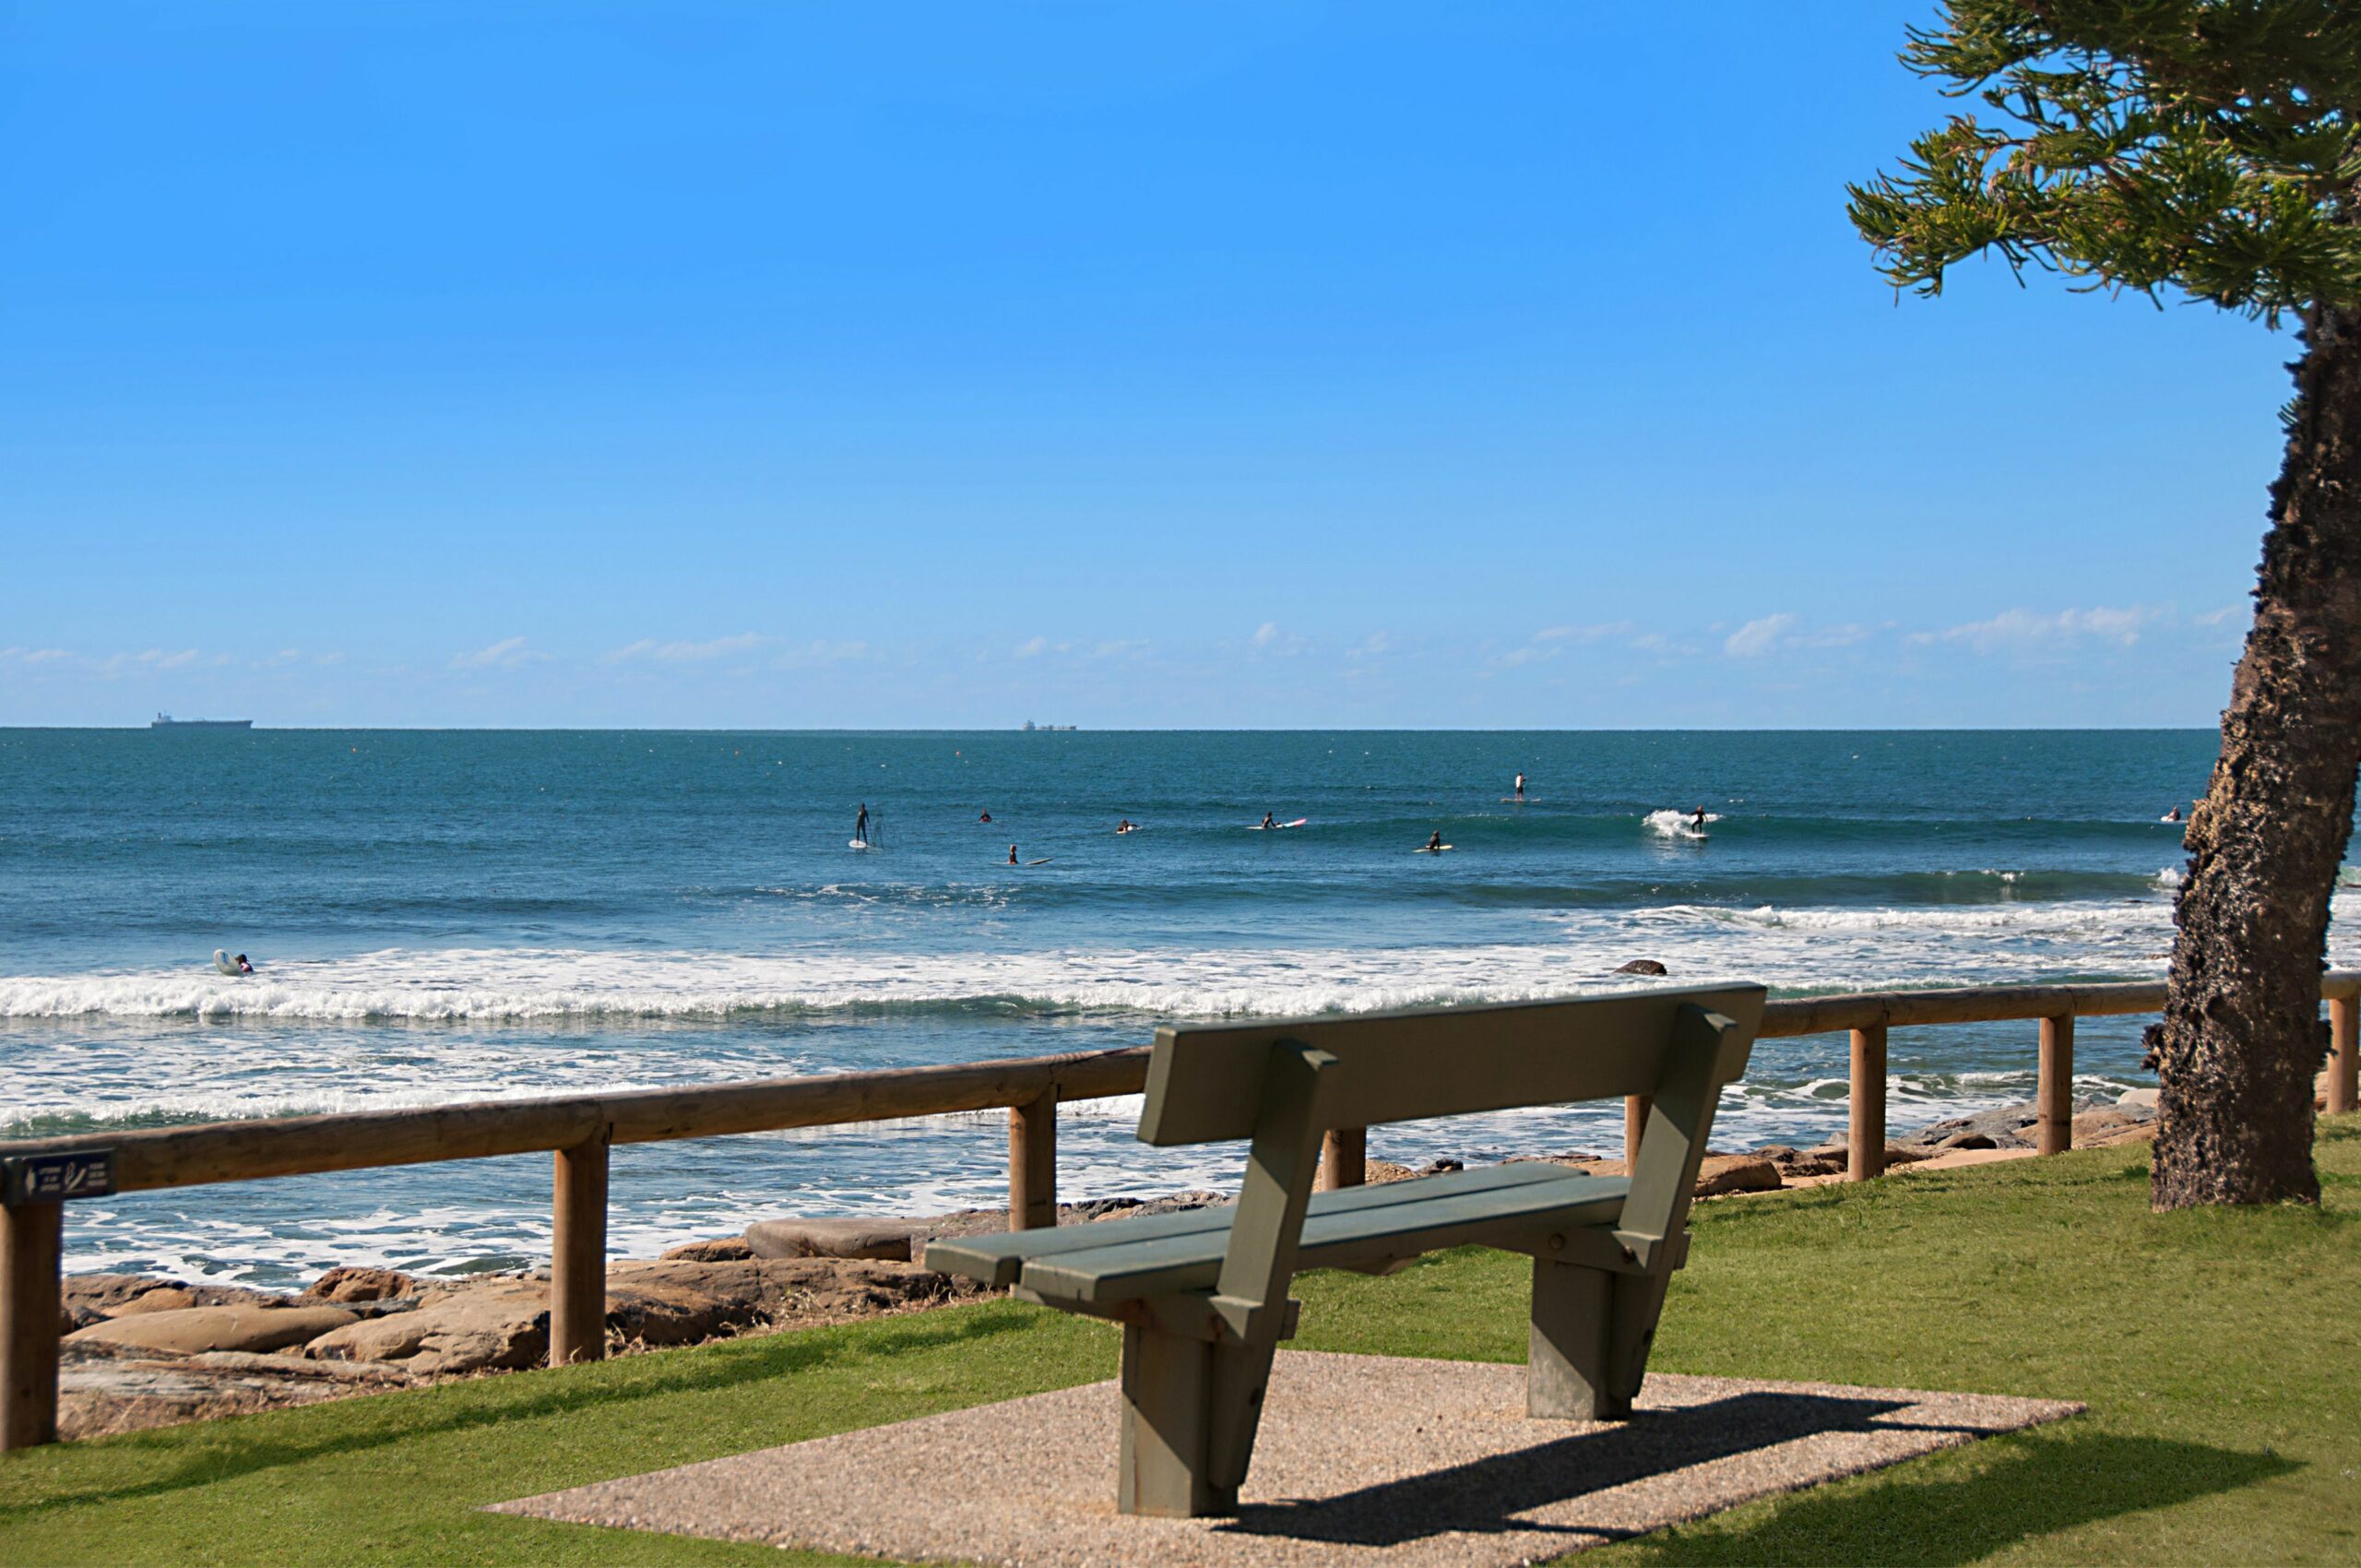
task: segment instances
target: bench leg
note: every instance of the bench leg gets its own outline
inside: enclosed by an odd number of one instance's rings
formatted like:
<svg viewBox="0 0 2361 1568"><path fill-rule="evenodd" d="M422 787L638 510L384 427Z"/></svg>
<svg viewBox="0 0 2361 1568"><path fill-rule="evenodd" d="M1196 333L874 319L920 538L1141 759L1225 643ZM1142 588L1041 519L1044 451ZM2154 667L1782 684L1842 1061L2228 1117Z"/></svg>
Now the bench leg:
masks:
<svg viewBox="0 0 2361 1568"><path fill-rule="evenodd" d="M1236 1512L1237 1488L1214 1486L1210 1469L1214 1345L1129 1324L1124 1327L1121 1356L1119 1508L1121 1513L1169 1517L1191 1517Z"/></svg>
<svg viewBox="0 0 2361 1568"><path fill-rule="evenodd" d="M1618 1278L1604 1270L1536 1258L1531 1302L1528 1369L1528 1416L1538 1419L1608 1420L1629 1419L1631 1396L1616 1395L1613 1326Z"/></svg>

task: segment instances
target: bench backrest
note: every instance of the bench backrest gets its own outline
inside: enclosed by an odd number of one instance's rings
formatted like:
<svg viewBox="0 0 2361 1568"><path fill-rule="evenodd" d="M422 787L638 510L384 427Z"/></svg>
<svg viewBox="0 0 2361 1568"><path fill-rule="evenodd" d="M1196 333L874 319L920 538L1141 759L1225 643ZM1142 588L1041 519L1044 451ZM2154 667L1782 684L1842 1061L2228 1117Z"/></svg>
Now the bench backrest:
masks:
<svg viewBox="0 0 2361 1568"><path fill-rule="evenodd" d="M1656 1093L1674 1051L1674 1017L1689 1004L1732 1019L1750 1043L1767 994L1759 984L1694 990L1655 991L1542 1003L1459 1006L1240 1025L1170 1026L1157 1032L1138 1136L1148 1144L1167 1146L1253 1137L1263 1113L1273 1046L1283 1041L1326 1052L1338 1062L1336 1082L1323 1104L1331 1126L1343 1127ZM1746 1063L1742 1050L1723 1083L1738 1075Z"/></svg>
<svg viewBox="0 0 2361 1568"><path fill-rule="evenodd" d="M1653 1101L1619 1229L1668 1270L1678 1251L1667 1244L1681 1229L1721 1087L1742 1075L1767 993L1760 984L1658 991L1550 1003L1446 1008L1243 1026L1166 1027L1156 1037L1139 1136L1166 1146L1249 1137L1253 1141L1216 1295L1262 1314L1280 1305L1289 1285L1323 1132L1328 1129L1599 1099L1648 1096Z"/></svg>

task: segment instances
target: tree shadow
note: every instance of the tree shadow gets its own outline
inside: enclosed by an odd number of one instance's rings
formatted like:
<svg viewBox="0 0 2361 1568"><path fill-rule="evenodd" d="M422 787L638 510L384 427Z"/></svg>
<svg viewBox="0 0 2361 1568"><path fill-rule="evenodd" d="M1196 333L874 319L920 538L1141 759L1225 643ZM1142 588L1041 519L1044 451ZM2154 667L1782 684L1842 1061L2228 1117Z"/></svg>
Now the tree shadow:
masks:
<svg viewBox="0 0 2361 1568"><path fill-rule="evenodd" d="M1530 1517L1535 1511L1742 1456L1753 1461L1734 1490L1754 1493L1792 1478L1805 1485L1755 1526L1656 1538L1649 1557L1667 1562L1862 1562L1941 1564L1972 1562L2013 1541L2244 1486L2300 1467L2288 1460L2165 1440L2082 1433L2044 1440L1894 1417L1906 1400L1763 1392L1731 1397L1322 1499L1247 1506L1222 1532L1380 1549L1453 1535L1544 1534L1562 1537L1569 1550L1611 1539L1636 1538L1714 1512L1713 1478L1698 1477L1694 1493L1646 1501L1627 1496L1603 1503L1595 1518L1545 1524ZM2002 1455L1970 1477L1812 1491L1821 1481L1892 1463L1871 1438L1900 1430L1998 1439ZM1783 1456L1771 1451L1809 1438L1814 1451Z"/></svg>
<svg viewBox="0 0 2361 1568"><path fill-rule="evenodd" d="M2068 1430L2008 1434L1992 1440L1991 1457L1972 1475L1922 1479L1907 1466L1871 1484L1790 1494L1745 1527L1678 1528L1639 1542L1648 1564L1757 1564L1768 1562L1869 1562L1916 1568L1945 1568L1980 1562L2011 1546L2100 1521L2165 1508L2267 1481L2304 1468L2300 1463L2268 1453L2248 1453L2164 1438Z"/></svg>
<svg viewBox="0 0 2361 1568"><path fill-rule="evenodd" d="M1038 1326L1024 1316L964 1313L937 1314L860 1327L854 1336L793 1332L579 1367L534 1372L133 1433L116 1440L127 1445L199 1439L205 1445L164 1475L115 1487L57 1492L28 1503L0 1505L0 1522L81 1506L158 1496L307 1461L562 1416L594 1408L618 1410L636 1401L792 1377L840 1360L884 1357L970 1344ZM308 1428L316 1422L329 1430L292 1439L282 1435L291 1426ZM427 1400L443 1407L426 1412Z"/></svg>

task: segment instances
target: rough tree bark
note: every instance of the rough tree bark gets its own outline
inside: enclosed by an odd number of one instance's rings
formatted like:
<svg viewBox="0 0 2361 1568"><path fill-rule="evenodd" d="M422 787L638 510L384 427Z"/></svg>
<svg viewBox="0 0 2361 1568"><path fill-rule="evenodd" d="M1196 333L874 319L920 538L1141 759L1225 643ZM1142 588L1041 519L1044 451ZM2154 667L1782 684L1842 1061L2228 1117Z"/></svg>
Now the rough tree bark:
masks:
<svg viewBox="0 0 2361 1568"><path fill-rule="evenodd" d="M2190 818L2189 871L2179 896L2167 1006L2158 1042L2162 1103L2151 1186L2155 1208L2319 1199L2312 1156L2314 1079L2323 1053L2318 998L2331 893L2351 829L2361 747L2361 311L2320 307L2307 313L2290 435L2260 570L2255 620L2237 670L2208 794Z"/></svg>

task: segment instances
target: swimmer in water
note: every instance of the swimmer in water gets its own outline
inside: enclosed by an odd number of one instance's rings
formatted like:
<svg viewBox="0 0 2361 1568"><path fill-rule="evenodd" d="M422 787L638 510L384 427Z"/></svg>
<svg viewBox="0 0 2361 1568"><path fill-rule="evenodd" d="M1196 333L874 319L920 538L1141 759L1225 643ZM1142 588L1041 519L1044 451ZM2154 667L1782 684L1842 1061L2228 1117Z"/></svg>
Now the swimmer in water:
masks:
<svg viewBox="0 0 2361 1568"><path fill-rule="evenodd" d="M980 814L979 820L980 824L989 824L993 820L989 811L985 811Z"/></svg>
<svg viewBox="0 0 2361 1568"><path fill-rule="evenodd" d="M234 961L241 975L252 975L255 971L255 968L246 956L243 954L235 956Z"/></svg>

